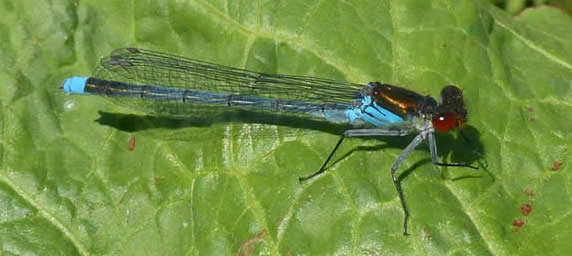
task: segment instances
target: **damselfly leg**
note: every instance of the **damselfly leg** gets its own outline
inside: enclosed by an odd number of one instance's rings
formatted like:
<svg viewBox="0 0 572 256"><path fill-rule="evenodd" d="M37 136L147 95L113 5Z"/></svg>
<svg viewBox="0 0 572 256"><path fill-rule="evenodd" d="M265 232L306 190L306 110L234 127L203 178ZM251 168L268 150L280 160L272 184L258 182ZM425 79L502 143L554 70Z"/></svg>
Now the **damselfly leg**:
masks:
<svg viewBox="0 0 572 256"><path fill-rule="evenodd" d="M409 154L412 151L427 138L428 138L429 147L433 164L440 166L455 167L466 167L474 169L478 169L478 167L467 164L459 163L443 163L438 161L438 157L436 143L433 131L429 130L423 130L410 142L393 164L391 170L391 174L394 185L401 203L404 214L403 228L404 230L403 234L408 236L407 227L409 213L400 183L396 175L396 171L404 160ZM299 182L303 182L321 174L325 172L327 165L345 138L350 137L362 137L385 136L403 136L407 135L412 131L407 129L399 130L373 129L353 129L345 132L340 138L326 160L318 171L310 175L299 178Z"/></svg>

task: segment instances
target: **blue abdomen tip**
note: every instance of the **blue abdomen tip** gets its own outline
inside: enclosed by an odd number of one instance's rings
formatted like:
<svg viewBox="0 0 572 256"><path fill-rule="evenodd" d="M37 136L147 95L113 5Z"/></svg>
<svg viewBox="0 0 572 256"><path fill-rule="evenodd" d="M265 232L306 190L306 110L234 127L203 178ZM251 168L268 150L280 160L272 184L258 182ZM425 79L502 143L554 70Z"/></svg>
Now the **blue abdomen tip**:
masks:
<svg viewBox="0 0 572 256"><path fill-rule="evenodd" d="M84 92L85 85L88 79L88 77L74 77L76 76L65 79L62 87L63 89L66 93L70 93L83 94Z"/></svg>

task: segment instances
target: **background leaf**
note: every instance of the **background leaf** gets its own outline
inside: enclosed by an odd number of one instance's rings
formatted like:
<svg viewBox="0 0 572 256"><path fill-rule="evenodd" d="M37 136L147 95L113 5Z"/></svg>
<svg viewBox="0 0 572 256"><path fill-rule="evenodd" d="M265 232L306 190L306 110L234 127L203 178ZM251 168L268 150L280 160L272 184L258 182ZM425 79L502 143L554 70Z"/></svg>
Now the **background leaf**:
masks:
<svg viewBox="0 0 572 256"><path fill-rule="evenodd" d="M568 12L568 14L572 14L572 2L568 0L534 0L530 1L524 0L487 0L496 6L507 11L508 12L517 15L522 12L528 8L536 7L539 6L543 7L548 5L555 8L559 8L563 11Z"/></svg>
<svg viewBox="0 0 572 256"><path fill-rule="evenodd" d="M514 18L480 1L190 1L29 1L1 1L0 6L0 59L1 71L0 154L0 246L5 255L137 255L362 254L560 255L572 252L571 186L572 60L572 20L557 9L535 7ZM463 88L469 109L471 146L455 135L441 135L437 138L442 160L455 161L476 155L471 148L478 148L488 166L480 171L434 167L424 146L411 154L399 171L411 214L409 237L402 236L402 211L390 178L389 168L408 141L404 139L382 140L350 140L343 144L327 173L301 186L296 178L316 171L338 138L329 132L300 133L296 136L281 136L283 127L246 123L175 121L146 117L99 98L65 95L58 87L68 75L90 75L101 58L117 47L135 46L258 71L317 76L363 83L376 80L398 84L425 94L437 95L443 84L456 84ZM533 212L524 217L519 207L530 203ZM525 222L521 228L513 225L515 219ZM135 137L135 149L130 151L131 139Z"/></svg>

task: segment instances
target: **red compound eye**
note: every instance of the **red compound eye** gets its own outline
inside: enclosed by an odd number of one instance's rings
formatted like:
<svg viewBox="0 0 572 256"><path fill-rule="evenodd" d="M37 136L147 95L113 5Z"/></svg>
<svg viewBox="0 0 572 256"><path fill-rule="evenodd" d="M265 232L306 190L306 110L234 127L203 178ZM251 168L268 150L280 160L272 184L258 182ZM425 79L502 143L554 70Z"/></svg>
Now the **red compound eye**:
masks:
<svg viewBox="0 0 572 256"><path fill-rule="evenodd" d="M456 115L452 113L440 113L433 117L432 122L435 129L436 130L440 132L447 132L457 127L458 122Z"/></svg>

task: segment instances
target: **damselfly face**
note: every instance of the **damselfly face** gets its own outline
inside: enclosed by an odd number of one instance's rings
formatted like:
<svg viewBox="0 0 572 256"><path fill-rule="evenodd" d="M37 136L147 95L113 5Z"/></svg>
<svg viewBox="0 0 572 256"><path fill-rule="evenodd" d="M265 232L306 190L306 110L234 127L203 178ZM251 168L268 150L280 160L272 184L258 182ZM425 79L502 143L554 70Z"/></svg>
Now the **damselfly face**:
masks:
<svg viewBox="0 0 572 256"><path fill-rule="evenodd" d="M440 102L435 113L432 118L432 122L435 129L440 132L446 132L450 131L454 129L463 127L467 120L467 112L465 108L463 99L462 90L452 84L443 88L441 92L440 98Z"/></svg>

